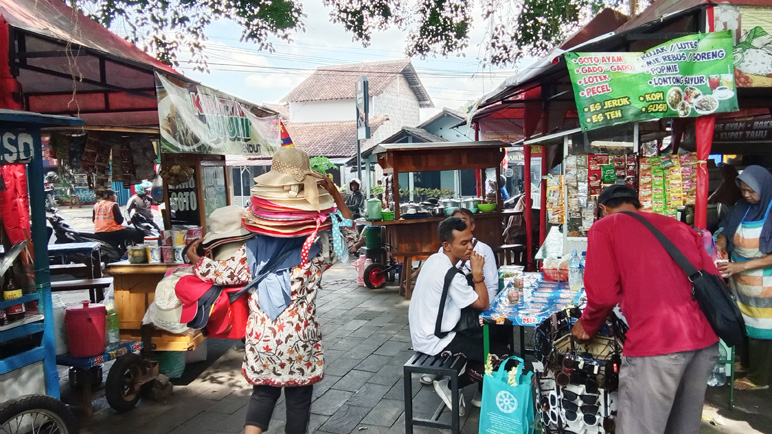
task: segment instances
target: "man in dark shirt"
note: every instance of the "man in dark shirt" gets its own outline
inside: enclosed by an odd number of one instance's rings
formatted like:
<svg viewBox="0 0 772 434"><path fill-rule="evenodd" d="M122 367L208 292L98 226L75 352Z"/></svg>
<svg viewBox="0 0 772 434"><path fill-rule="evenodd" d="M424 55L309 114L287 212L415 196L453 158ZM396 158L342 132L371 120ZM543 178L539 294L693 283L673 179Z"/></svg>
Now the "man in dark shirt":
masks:
<svg viewBox="0 0 772 434"><path fill-rule="evenodd" d="M363 194L360 190L361 186L361 181L355 178L351 180L349 186L351 193L346 198L345 203L351 214L353 219L361 218L365 212L365 198Z"/></svg>
<svg viewBox="0 0 772 434"><path fill-rule="evenodd" d="M637 212L665 234L697 268L718 274L717 269L705 251L699 234L688 226L672 218L640 211L641 206L636 191L624 185L614 185L603 190L598 201L602 217L589 231L584 283L587 296L587 305L580 320L573 326L572 334L579 340L588 340L597 332L611 309L618 303L629 324L619 376L619 412L616 431L621 434L656 433L698 434L707 380L718 358L717 338L695 300L691 296L692 286L685 274L650 231L640 222L621 211Z"/></svg>

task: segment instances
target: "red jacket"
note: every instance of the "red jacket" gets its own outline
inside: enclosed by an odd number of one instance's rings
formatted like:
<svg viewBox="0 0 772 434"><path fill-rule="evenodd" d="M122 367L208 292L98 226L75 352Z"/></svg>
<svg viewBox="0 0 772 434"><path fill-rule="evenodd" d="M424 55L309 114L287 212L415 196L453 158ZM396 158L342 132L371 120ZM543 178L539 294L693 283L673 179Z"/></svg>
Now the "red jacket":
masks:
<svg viewBox="0 0 772 434"><path fill-rule="evenodd" d="M691 297L692 286L685 274L646 227L631 216L615 213L601 219L592 226L589 235L584 281L588 303L582 315L582 322L587 333L594 335L611 309L618 303L630 326L623 352L628 357L652 356L700 349L716 343L718 339L697 304ZM669 217L643 212L639 213L666 235L684 254L697 269L704 269L711 273L718 274L716 267L705 251L699 234L688 226Z"/></svg>

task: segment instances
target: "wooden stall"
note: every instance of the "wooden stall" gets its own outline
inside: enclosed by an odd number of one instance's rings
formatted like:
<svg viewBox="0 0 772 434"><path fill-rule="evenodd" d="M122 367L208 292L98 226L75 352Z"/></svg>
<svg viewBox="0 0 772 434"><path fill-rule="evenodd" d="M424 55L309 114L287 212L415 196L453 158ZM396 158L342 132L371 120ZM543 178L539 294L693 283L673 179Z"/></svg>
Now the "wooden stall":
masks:
<svg viewBox="0 0 772 434"><path fill-rule="evenodd" d="M504 156L504 148L508 145L500 141L485 141L483 142L448 142L409 144L386 144L377 146L373 152L377 157L378 163L386 174L392 174L396 181L399 173L470 169L481 171L490 168L495 168L497 180L500 174L500 164ZM439 250L438 224L446 217L431 217L420 219L400 219L399 182L392 182L392 194L394 201L395 220L370 222L369 224L386 227L386 243L393 247L391 255L398 258L403 265L402 280L399 291L409 299L411 295L411 277L412 261L424 259ZM475 214L476 227L475 236L496 250L501 246L502 226L502 203L498 194L497 208L492 212ZM483 175L478 179L486 179Z"/></svg>

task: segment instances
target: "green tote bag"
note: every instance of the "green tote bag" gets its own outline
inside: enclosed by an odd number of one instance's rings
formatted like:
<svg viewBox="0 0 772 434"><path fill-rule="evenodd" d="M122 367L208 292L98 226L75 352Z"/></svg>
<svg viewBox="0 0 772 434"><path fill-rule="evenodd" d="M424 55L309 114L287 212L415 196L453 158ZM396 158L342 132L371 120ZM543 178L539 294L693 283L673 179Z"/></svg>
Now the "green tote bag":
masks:
<svg viewBox="0 0 772 434"><path fill-rule="evenodd" d="M482 403L479 422L479 434L532 434L534 430L534 405L531 385L533 373L522 374L524 360L514 356L503 361L497 370L490 375L484 375L483 384ZM509 360L515 360L519 362L516 369L517 386L509 386L507 373L505 366Z"/></svg>

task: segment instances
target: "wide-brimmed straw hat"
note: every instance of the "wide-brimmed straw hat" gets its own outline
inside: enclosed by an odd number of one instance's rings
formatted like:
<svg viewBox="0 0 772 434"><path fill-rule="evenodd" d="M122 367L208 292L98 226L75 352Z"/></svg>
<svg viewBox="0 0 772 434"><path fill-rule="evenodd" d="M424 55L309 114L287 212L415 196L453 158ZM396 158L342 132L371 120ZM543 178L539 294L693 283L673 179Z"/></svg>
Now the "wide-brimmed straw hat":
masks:
<svg viewBox="0 0 772 434"><path fill-rule="evenodd" d="M322 209L319 199L320 193L318 186L319 179L313 175L308 155L302 150L295 148L283 148L274 153L270 171L255 178L257 185L261 187L288 187L288 198L295 198L303 191L303 200L309 203L313 209L318 210Z"/></svg>
<svg viewBox="0 0 772 434"><path fill-rule="evenodd" d="M202 241L202 246L207 250L214 244L221 240L229 239L236 241L249 238L252 234L243 227L241 220L244 208L235 205L223 207L214 210L209 217L209 230Z"/></svg>

